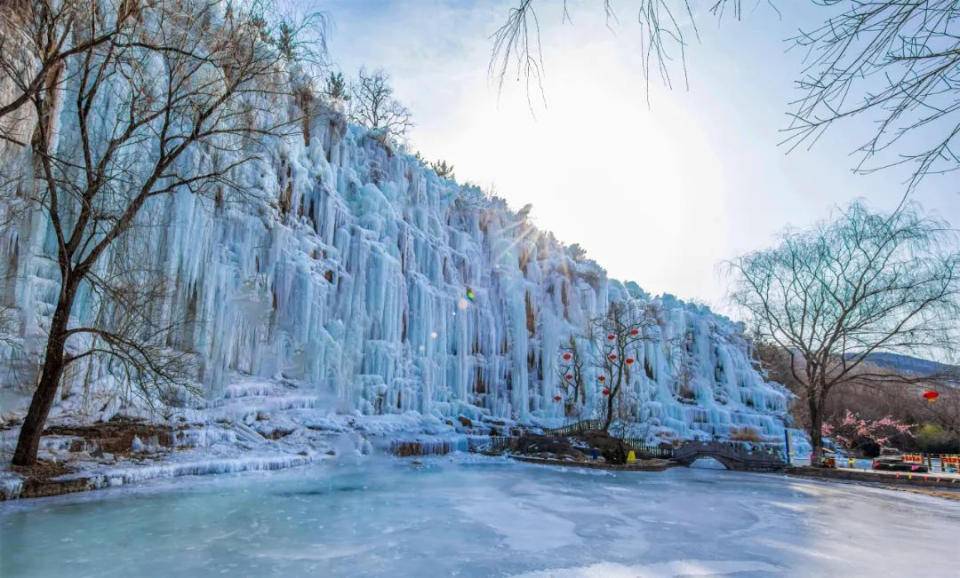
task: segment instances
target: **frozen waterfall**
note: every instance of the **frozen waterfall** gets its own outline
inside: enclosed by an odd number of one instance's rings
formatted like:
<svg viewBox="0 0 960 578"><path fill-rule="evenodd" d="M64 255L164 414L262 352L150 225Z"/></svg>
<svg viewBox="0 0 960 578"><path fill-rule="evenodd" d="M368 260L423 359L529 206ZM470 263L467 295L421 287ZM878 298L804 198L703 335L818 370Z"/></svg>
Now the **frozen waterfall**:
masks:
<svg viewBox="0 0 960 578"><path fill-rule="evenodd" d="M184 320L169 337L169 346L196 354L201 370L197 378L209 400L229 396L228 386L241 376L294 381L348 409L367 414L415 412L444 418L503 419L542 424L562 423L564 408L553 399L558 390L558 347L616 300L636 300L654 305L661 314L660 341L645 343L628 385L644 435L663 438L729 436L732 428L750 427L768 439L781 439L788 395L782 387L766 382L753 366L741 327L703 308L669 297L649 297L635 284L611 280L597 263L577 257L550 234L536 229L521 215L474 187L443 179L412 156L389 148L334 110L323 109L312 118L308 142L301 136L262 143L267 153L236 176L258 195L242 203L195 196L186 191L152 200L144 218L154 226L138 229L147 266L165 272L173 289L164 303L153 303L153 315ZM42 214L33 211L0 234L0 303L15 312L15 346L0 340L0 361L8 370L6 388L29 382L57 293L58 277L50 224ZM109 364L95 363L71 372L65 387L74 389L114 380ZM693 373L682 392L678 386L671 342L682 336ZM77 324L96 318L100 305L90 291L80 296L75 311ZM585 413L592 413L602 405L601 384L587 380ZM57 146L70 147L70 126L63 126ZM6 150L3 163L29 162ZM199 152L187 161L198 167L208 160Z"/></svg>

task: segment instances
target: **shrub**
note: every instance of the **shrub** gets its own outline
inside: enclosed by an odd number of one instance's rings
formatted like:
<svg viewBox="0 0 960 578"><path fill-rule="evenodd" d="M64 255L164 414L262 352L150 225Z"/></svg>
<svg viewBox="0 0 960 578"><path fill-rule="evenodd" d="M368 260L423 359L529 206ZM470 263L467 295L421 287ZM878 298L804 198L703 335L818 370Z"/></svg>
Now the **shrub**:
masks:
<svg viewBox="0 0 960 578"><path fill-rule="evenodd" d="M915 434L915 440L917 448L924 453L960 453L960 440L938 425L930 423L921 426Z"/></svg>
<svg viewBox="0 0 960 578"><path fill-rule="evenodd" d="M439 160L430 164L430 166L436 173L439 177L452 180L455 179L454 166L443 160Z"/></svg>
<svg viewBox="0 0 960 578"><path fill-rule="evenodd" d="M752 427L743 427L741 428L731 428L730 433L730 439L736 441L761 442L763 437Z"/></svg>

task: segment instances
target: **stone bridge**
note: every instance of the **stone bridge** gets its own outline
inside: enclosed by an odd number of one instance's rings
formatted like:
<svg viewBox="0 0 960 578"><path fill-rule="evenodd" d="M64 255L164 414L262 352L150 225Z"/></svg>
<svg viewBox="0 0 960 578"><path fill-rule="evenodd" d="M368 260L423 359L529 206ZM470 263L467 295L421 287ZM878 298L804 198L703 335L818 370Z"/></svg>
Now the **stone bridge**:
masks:
<svg viewBox="0 0 960 578"><path fill-rule="evenodd" d="M748 442L720 441L685 441L674 447L657 447L647 446L644 441L626 438L622 440L630 449L634 449L639 456L671 459L679 465L689 466L699 458L708 457L715 459L729 470L748 471L781 471L789 465L784 461L782 449L779 445ZM584 420L556 428L543 430L545 434L567 436L602 429L602 420Z"/></svg>
<svg viewBox="0 0 960 578"><path fill-rule="evenodd" d="M673 459L680 464L688 466L700 458L708 457L716 460L722 464L729 470L752 471L779 471L784 469L787 465L783 458L782 451L778 446L715 441L704 442L700 441L688 441L673 449Z"/></svg>

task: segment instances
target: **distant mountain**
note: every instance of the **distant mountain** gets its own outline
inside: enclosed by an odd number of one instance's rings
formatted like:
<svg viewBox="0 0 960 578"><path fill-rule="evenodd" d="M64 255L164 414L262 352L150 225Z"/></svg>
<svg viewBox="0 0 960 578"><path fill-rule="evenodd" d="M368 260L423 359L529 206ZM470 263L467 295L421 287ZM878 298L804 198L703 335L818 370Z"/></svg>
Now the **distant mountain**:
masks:
<svg viewBox="0 0 960 578"><path fill-rule="evenodd" d="M868 360L875 365L879 367L900 372L922 375L926 375L939 373L954 372L960 373L960 367L941 363L933 361L905 355L886 352L874 353L868 356Z"/></svg>

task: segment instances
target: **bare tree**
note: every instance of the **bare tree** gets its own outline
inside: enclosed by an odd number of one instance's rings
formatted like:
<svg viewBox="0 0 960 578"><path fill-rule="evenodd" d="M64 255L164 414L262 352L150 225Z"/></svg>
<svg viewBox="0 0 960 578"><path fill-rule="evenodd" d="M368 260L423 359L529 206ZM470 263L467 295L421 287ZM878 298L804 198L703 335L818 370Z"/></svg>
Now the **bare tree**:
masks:
<svg viewBox="0 0 960 578"><path fill-rule="evenodd" d="M111 42L137 14L137 2L123 1L105 5L94 0L0 0L0 55L0 77L14 89L4 93L10 97L0 102L0 139L25 147L29 142L21 137L15 127L28 120L35 111L30 105L33 95L45 90L48 99L52 99L63 78L66 60ZM102 13L99 27L88 29L89 15L96 12Z"/></svg>
<svg viewBox="0 0 960 578"><path fill-rule="evenodd" d="M186 355L172 351L170 339L177 323L151 314L166 287L128 247L137 245L131 235L142 226L152 226L149 208L158 198L183 191L219 197L226 191L243 192L243 186L234 177L237 168L257 158L257 141L265 136L282 134L297 121L273 123L270 100L278 98L277 71L282 54L273 47L270 34L255 2L244 8L212 1L158 0L147 5L123 1L115 12L87 9L72 16L69 46L82 47L59 58L68 78L57 88L63 99L52 100L43 82L22 85L37 120L31 146L33 161L28 169L32 204L45 213L55 239L60 289L49 327L39 380L12 459L15 465L35 465L40 435L65 370L74 362L95 357L109 358L132 383L164 385L183 378ZM95 294L102 302L97 317L72 326L74 308L79 294ZM39 14L53 3L35 0L28 6ZM55 118L68 128L53 139Z"/></svg>
<svg viewBox="0 0 960 578"><path fill-rule="evenodd" d="M814 143L824 131L839 120L860 116L874 120L876 127L871 137L858 148L860 159L855 170L866 172L901 164L912 165L907 192L913 189L927 174L956 171L960 166L955 144L960 130L960 31L956 30L960 15L960 5L950 0L848 0L840 12L812 31L802 32L793 40L809 54L804 77L797 83L804 94L795 104L787 140L791 147ZM841 3L834 0L818 0L820 4L830 7Z"/></svg>
<svg viewBox="0 0 960 578"><path fill-rule="evenodd" d="M381 70L369 74L362 68L359 72L357 82L353 84L350 111L351 119L373 131L382 133L384 137L402 139L413 125L410 111L395 98L388 74Z"/></svg>
<svg viewBox="0 0 960 578"><path fill-rule="evenodd" d="M608 431L617 414L618 404L623 405L622 393L624 385L629 384L631 371L639 358L641 344L652 338L651 331L658 324L656 315L648 307L632 302L614 302L610 304L607 314L591 321L589 334L595 350L592 362L604 385L602 392L605 398L605 407L603 431Z"/></svg>
<svg viewBox="0 0 960 578"><path fill-rule="evenodd" d="M825 406L830 393L841 384L913 383L934 377L905 375L873 369L868 359L875 352L917 352L946 354L953 350L960 311L957 300L960 290L960 255L950 246L953 238L941 223L925 218L910 204L889 215L872 213L857 202L844 211L837 219L806 232L786 231L777 247L748 254L729 264L736 277L732 299L748 315L760 338L774 343L788 354L790 376L805 391L809 418L808 428L813 448L813 463L818 463L822 445L821 435Z"/></svg>

